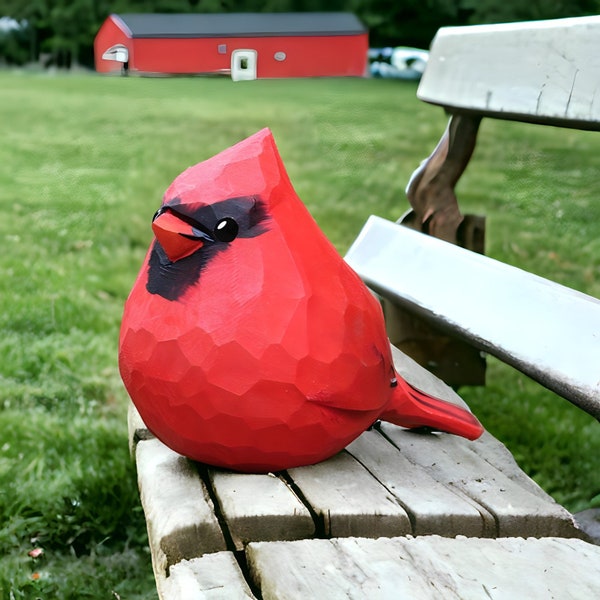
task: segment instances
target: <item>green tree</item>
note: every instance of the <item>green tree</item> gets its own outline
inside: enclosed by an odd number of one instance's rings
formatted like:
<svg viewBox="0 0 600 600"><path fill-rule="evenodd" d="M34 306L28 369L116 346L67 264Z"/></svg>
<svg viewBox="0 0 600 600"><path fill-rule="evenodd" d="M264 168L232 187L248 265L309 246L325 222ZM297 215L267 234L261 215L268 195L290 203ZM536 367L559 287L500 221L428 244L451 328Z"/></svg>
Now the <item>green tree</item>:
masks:
<svg viewBox="0 0 600 600"><path fill-rule="evenodd" d="M45 24L50 33L42 45L42 49L50 53L52 57L52 62L60 66L72 66L79 63L85 48L91 45L101 19L97 11L101 3L91 0L54 0L49 3L47 14L45 16Z"/></svg>
<svg viewBox="0 0 600 600"><path fill-rule="evenodd" d="M38 52L37 33L40 20L45 8L45 4L44 0L31 0L31 2L24 3L17 0L0 0L0 16L5 16L13 18L23 24L28 35L27 45L29 46L29 60L36 60Z"/></svg>
<svg viewBox="0 0 600 600"><path fill-rule="evenodd" d="M16 22L16 21L5 18L0 20L0 64L3 62L10 64L22 65L28 61L28 37L29 33L26 24Z"/></svg>
<svg viewBox="0 0 600 600"><path fill-rule="evenodd" d="M0 0L0 16L5 15L27 23L27 30L29 34L29 60L36 61L41 53L49 54L51 63L61 66L70 66L80 63L91 64L93 60L93 40L104 19L112 12L188 12L193 11L204 5L213 10L219 10L223 2L215 0L38 0Z"/></svg>
<svg viewBox="0 0 600 600"><path fill-rule="evenodd" d="M526 2L518 0L462 0L461 4L463 8L471 12L470 23L493 23L534 20L540 20L593 15L600 11L600 0L554 0L550 2L546 0L530 0Z"/></svg>
<svg viewBox="0 0 600 600"><path fill-rule="evenodd" d="M91 44L100 19L100 15L107 6L108 2L89 0L31 0L24 2L17 0L0 0L0 15L6 15L27 24L29 55L30 60L36 61L41 53L48 53L55 64L66 65L78 62L82 49Z"/></svg>
<svg viewBox="0 0 600 600"><path fill-rule="evenodd" d="M460 5L460 0L406 0L399 2L392 0L365 0L355 4L354 10L369 28L371 45L375 46L396 45L407 45L427 48L437 30L442 26L455 25L465 22L468 15Z"/></svg>

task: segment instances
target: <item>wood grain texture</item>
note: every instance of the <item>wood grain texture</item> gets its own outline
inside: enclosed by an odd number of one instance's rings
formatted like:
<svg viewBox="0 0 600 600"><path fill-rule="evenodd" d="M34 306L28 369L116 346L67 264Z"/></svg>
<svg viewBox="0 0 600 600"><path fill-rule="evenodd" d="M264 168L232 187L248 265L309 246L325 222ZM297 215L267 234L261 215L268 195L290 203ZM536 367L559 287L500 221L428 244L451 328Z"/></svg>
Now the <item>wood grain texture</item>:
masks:
<svg viewBox="0 0 600 600"><path fill-rule="evenodd" d="M314 512L320 519L323 530L322 534L328 537L399 535L411 533L411 526L407 513L395 497L354 458L346 452L342 452L328 460L315 465L289 470L289 474Z"/></svg>
<svg viewBox="0 0 600 600"><path fill-rule="evenodd" d="M456 493L436 480L404 456L377 431L371 431L364 434L348 446L348 452L361 462L401 504L410 516L412 535L423 535L436 533L448 536L462 535L469 536L482 536L487 533L481 509L474 501ZM394 534L382 532L389 537ZM376 537L375 533L367 537Z"/></svg>
<svg viewBox="0 0 600 600"><path fill-rule="evenodd" d="M413 462L438 481L447 487L455 490L474 500L492 514L497 525L495 536L577 536L578 532L569 512L549 498L545 499L530 492L528 488L521 485L513 472L513 479L486 461L456 437L439 435L413 435L383 422L382 431L409 461Z"/></svg>
<svg viewBox="0 0 600 600"><path fill-rule="evenodd" d="M531 600L554 598L596 598L600 593L600 548L578 540L555 538L533 539L514 538L490 539L466 538L453 539L434 536L423 536L416 538L382 538L378 539L352 538L328 540L308 540L284 543L261 543L248 545L247 554L251 575L260 589L264 600L296 600L308 598L390 600L400 598L417 598L421 599L458 598L465 600L527 598Z"/></svg>
<svg viewBox="0 0 600 600"><path fill-rule="evenodd" d="M446 107L452 112L468 111L494 117L515 119L595 130L600 129L600 55L597 51L597 41L600 34L600 16L592 16L548 21L441 28L433 41L427 66L420 83L417 96L422 100Z"/></svg>
<svg viewBox="0 0 600 600"><path fill-rule="evenodd" d="M242 550L248 542L266 540L291 540L312 537L315 531L315 525L307 508L286 484L278 476L266 474L240 474L209 468L209 477L222 514L236 550Z"/></svg>
<svg viewBox="0 0 600 600"><path fill-rule="evenodd" d="M162 577L156 582L160 600L251 600L255 599L232 552L219 552L217 553L207 554L200 558L182 561L170 569L169 577Z"/></svg>
<svg viewBox="0 0 600 600"><path fill-rule="evenodd" d="M225 543L223 535L214 512L214 506L192 462L164 446L157 438L138 442L136 452L136 458L140 496L146 519L150 546L155 573L166 573L171 566L183 560L201 556L206 553L225 550Z"/></svg>

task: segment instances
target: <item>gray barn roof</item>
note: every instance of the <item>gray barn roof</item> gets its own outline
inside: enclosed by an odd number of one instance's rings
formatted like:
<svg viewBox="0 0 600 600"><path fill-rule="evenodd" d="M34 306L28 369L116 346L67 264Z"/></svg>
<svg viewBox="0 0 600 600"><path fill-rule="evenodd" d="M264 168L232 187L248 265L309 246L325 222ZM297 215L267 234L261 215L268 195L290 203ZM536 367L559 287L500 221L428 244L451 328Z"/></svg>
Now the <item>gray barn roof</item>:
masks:
<svg viewBox="0 0 600 600"><path fill-rule="evenodd" d="M353 13L333 12L306 12L304 13L243 13L171 14L122 14L113 16L124 24L133 38L171 38L268 36L289 35L296 36L319 35L345 35L363 33L367 30Z"/></svg>

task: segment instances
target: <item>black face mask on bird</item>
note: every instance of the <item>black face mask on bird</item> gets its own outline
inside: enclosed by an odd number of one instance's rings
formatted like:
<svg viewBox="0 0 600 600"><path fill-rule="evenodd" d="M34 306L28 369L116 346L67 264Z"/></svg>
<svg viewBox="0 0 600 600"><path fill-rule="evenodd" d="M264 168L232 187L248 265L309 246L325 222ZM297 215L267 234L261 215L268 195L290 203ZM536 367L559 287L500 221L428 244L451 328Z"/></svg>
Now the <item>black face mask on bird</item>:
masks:
<svg viewBox="0 0 600 600"><path fill-rule="evenodd" d="M238 222L232 217L225 217L218 220L212 229L208 227L201 222L169 205L160 208L155 214L152 221L152 229L157 239L171 262L175 262L197 251L206 243L222 242L229 243L237 237L239 230Z"/></svg>

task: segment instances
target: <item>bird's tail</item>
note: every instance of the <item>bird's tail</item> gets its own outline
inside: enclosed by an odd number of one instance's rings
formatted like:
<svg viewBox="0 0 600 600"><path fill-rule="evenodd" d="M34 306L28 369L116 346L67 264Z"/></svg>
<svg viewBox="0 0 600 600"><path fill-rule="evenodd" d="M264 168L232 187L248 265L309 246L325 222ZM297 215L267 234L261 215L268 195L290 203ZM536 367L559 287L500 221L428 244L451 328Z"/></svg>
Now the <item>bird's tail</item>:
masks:
<svg viewBox="0 0 600 600"><path fill-rule="evenodd" d="M425 427L461 436L471 440L479 438L485 430L474 415L468 410L450 402L434 397L415 388L398 376L398 382L387 410L381 415L380 419L408 428L414 428Z"/></svg>

